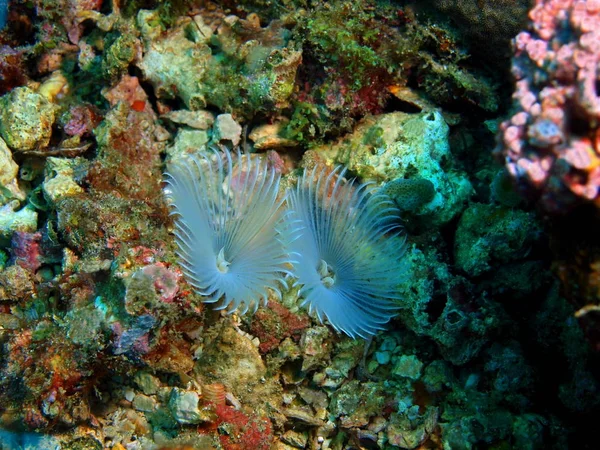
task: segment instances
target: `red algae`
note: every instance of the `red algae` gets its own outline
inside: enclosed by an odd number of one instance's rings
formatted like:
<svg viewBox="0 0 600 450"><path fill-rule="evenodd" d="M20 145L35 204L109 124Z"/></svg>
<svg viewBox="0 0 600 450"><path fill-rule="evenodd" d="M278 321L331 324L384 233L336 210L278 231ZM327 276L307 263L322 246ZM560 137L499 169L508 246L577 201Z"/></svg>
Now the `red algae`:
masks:
<svg viewBox="0 0 600 450"><path fill-rule="evenodd" d="M215 412L217 416L216 424L219 430L219 439L225 450L266 450L270 449L273 438L272 424L268 418L257 416L249 416L238 410L223 404L218 404L215 408Z"/></svg>
<svg viewBox="0 0 600 450"><path fill-rule="evenodd" d="M263 353L267 353L273 350L286 338L290 337L297 342L301 335L302 331L308 327L310 323L308 317L300 313L292 313L285 307L276 301L270 299L268 308L260 308L257 312L251 326L251 332L260 339L259 350Z"/></svg>
<svg viewBox="0 0 600 450"><path fill-rule="evenodd" d="M34 272L42 265L41 244L41 233L29 233L17 231L13 234L11 248L15 262L22 267L31 271Z"/></svg>

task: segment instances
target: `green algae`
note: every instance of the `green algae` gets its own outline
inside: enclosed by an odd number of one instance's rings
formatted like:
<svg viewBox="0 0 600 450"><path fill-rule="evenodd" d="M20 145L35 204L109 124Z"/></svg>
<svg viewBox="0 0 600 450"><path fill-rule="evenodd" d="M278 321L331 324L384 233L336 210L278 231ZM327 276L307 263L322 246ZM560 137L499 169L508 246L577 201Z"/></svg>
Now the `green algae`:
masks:
<svg viewBox="0 0 600 450"><path fill-rule="evenodd" d="M533 242L535 242L541 231L540 226L535 217L530 213L498 206L479 204L472 204L462 215L457 228L456 240L454 253L457 267L472 276L478 276L487 271L499 263L504 264L521 259L528 253Z"/></svg>

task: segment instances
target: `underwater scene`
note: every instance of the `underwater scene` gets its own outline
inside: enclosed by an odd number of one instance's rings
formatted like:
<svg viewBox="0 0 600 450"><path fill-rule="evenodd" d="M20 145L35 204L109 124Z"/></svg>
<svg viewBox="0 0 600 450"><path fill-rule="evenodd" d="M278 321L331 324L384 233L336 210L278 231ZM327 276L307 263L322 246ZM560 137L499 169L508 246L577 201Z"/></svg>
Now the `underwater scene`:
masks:
<svg viewBox="0 0 600 450"><path fill-rule="evenodd" d="M0 450L326 450L599 449L600 413L600 0L0 0Z"/></svg>

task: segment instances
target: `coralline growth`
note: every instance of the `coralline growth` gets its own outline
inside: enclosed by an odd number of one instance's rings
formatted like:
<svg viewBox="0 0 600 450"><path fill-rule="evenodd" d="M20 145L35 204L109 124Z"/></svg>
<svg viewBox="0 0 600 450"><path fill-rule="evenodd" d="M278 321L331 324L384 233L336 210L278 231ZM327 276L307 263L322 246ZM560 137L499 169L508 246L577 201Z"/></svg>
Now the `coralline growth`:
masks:
<svg viewBox="0 0 600 450"><path fill-rule="evenodd" d="M514 40L514 55L512 72L516 80L516 89L513 95L515 114L500 125L500 142L497 153L505 159L507 168L521 189L532 196L538 196L544 208L552 212L563 212L578 204L591 202L600 207L598 188L600 184L600 98L598 94L600 59L600 0L538 0L529 14L532 23L531 30L519 33Z"/></svg>

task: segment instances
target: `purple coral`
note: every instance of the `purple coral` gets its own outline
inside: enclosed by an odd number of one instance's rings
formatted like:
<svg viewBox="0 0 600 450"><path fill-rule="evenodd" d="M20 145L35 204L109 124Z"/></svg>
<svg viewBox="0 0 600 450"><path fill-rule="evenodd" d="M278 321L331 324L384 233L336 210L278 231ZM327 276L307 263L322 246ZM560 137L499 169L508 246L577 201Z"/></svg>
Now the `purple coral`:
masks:
<svg viewBox="0 0 600 450"><path fill-rule="evenodd" d="M326 319L336 330L341 331L352 337L367 337L374 334L395 315L399 307L398 285L402 282L405 271L405 241L399 234L399 212L389 197L381 192L372 193L366 184L355 186L344 178L345 169L337 168L333 171L323 166L316 166L313 170L305 172L294 189L289 192L290 213L288 219L295 238L291 244L291 250L296 259L295 272L303 299L302 304L322 322Z"/></svg>
<svg viewBox="0 0 600 450"><path fill-rule="evenodd" d="M191 157L189 161L172 163L166 175L166 195L170 200L176 220L176 235L181 267L188 281L200 295L207 296L206 302L223 302L218 309L237 310L243 314L249 309L255 311L262 302L266 304L269 288L280 295L280 286L288 269L289 259L277 230L282 202L278 197L280 176L265 160L238 153L235 166L231 154L226 148L222 152L212 149Z"/></svg>

